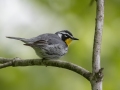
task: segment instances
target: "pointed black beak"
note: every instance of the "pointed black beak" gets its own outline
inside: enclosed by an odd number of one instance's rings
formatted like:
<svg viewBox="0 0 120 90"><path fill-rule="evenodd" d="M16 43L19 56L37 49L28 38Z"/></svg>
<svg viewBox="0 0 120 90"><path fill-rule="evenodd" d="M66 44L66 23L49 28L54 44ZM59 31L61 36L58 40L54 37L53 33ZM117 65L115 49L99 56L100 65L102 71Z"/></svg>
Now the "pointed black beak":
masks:
<svg viewBox="0 0 120 90"><path fill-rule="evenodd" d="M74 37L71 39L76 40L80 40Z"/></svg>

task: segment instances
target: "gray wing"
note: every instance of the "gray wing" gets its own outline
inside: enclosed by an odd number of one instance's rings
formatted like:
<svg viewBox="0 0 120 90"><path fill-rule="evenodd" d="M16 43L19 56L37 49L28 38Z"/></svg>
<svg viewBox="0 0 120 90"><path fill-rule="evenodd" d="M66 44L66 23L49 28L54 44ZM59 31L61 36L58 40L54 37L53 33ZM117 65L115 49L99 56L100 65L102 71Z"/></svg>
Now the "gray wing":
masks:
<svg viewBox="0 0 120 90"><path fill-rule="evenodd" d="M27 39L27 43L35 45L53 45L58 44L62 45L66 47L66 43L61 40L56 34L52 34L46 33L48 34L43 34L33 38L29 39Z"/></svg>

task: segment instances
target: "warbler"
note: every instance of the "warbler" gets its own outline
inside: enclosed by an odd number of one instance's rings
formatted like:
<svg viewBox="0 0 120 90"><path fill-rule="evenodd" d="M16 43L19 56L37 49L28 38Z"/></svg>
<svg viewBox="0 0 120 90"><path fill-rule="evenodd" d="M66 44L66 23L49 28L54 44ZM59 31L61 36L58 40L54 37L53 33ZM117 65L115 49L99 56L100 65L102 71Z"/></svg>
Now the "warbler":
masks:
<svg viewBox="0 0 120 90"><path fill-rule="evenodd" d="M61 30L63 31L59 31L54 34L51 33L47 33L40 35L39 36L28 39L16 37L7 37L7 38L19 40L25 43L24 45L26 45L32 47L35 51L38 56L42 58L42 60L56 60L63 56L64 55L68 52L68 48L70 44L72 41L73 40L80 40L74 37L73 36L71 32L67 30Z"/></svg>

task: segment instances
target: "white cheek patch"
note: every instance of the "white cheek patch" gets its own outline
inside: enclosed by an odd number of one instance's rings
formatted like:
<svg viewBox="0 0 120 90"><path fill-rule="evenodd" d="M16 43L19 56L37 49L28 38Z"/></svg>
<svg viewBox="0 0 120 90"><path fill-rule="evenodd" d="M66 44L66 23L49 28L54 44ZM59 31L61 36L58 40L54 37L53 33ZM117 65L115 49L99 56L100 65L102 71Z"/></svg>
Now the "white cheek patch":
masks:
<svg viewBox="0 0 120 90"><path fill-rule="evenodd" d="M62 38L62 34L59 33L58 35L61 39Z"/></svg>

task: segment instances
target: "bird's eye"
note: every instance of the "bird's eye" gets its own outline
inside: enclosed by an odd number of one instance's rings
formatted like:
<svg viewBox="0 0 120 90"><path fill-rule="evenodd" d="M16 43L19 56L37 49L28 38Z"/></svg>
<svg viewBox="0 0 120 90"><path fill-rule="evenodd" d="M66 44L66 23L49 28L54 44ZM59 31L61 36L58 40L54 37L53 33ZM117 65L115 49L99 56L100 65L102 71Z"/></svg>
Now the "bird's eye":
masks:
<svg viewBox="0 0 120 90"><path fill-rule="evenodd" d="M64 35L64 37L67 37L67 35Z"/></svg>

